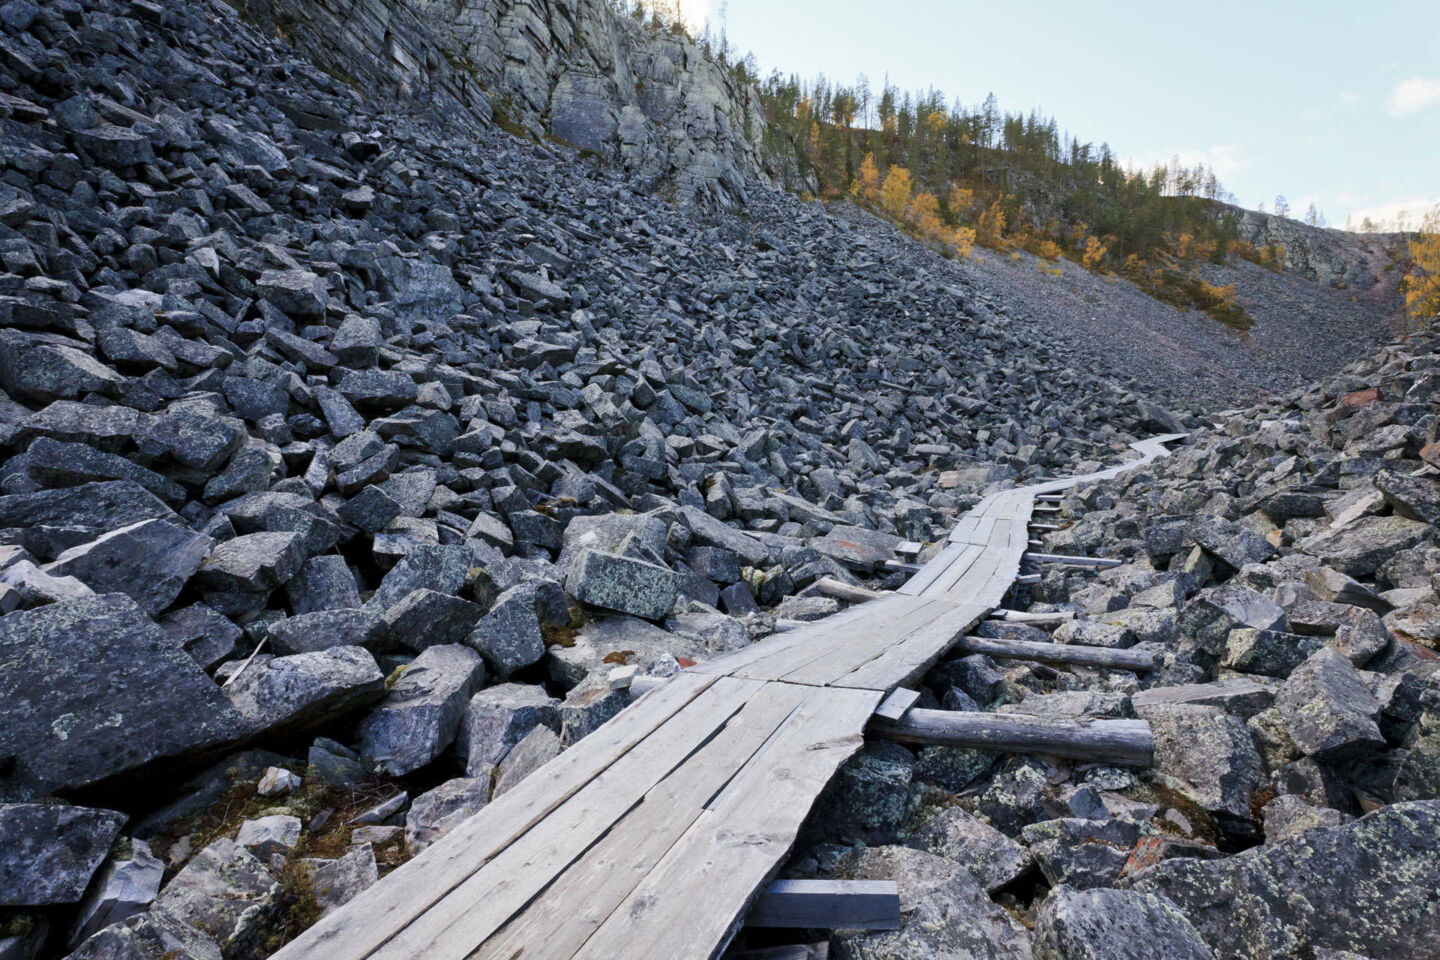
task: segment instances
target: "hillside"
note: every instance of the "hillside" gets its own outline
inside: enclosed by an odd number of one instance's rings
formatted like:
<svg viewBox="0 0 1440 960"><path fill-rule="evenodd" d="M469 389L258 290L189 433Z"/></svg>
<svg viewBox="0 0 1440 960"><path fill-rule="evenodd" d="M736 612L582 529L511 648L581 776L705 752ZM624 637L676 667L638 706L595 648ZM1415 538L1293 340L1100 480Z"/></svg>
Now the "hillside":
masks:
<svg viewBox="0 0 1440 960"><path fill-rule="evenodd" d="M9 0L0 7L0 950L3 960L247 960L267 957L426 850L443 862L446 836L605 741L609 722L656 685L772 638L817 637L800 655L822 659L872 591L893 591L946 550L956 521L1006 490L1111 466L1153 434L1193 435L1173 459L1045 505L1057 522L999 532L1018 564L1040 536L1048 553L1120 559L1102 574L975 572L1009 607L1069 623L1049 632L986 619L996 605L919 599L920 610L960 610L988 636L1154 655L1139 674L946 654L962 629L905 669L924 709L1148 721L1155 763L1131 770L1022 754L868 741L832 782L786 867L791 875L898 880L910 905L898 932L816 934L844 957L989 955L1024 960L1118 955L1089 924L1086 896L1117 898L1097 914L1152 926L1163 956L1407 955L1436 940L1435 622L1436 333L1383 348L1391 288L1333 285L1386 250L1256 222L1256 236L1296 238L1294 271L1240 261L1194 266L1246 304L1248 333L1155 301L1124 279L1016 251L955 260L855 202L809 200L778 188L805 174L764 130L761 96L685 36L648 27L600 0ZM1206 891L1238 891L1252 878L1274 894L1253 910L1255 930L1287 939L1267 955L1206 913ZM1298 835L1324 843L1322 868L1364 889L1329 896L1273 865L1295 855ZM587 795L542 796L527 823L558 809L600 836ZM703 815L723 787L698 780L665 828ZM732 849L768 849L778 869L792 845L753 829ZM549 909L583 926L593 902L585 890ZM1310 699L1334 705L1335 729L1310 723ZM1350 896L1373 918L1358 930L1338 915ZM670 784L613 808L674 802ZM655 758L655 783L690 751ZM597 866L621 889L624 856ZM1308 895L1317 908L1300 921L1284 911ZM872 704L843 741L857 751Z"/></svg>

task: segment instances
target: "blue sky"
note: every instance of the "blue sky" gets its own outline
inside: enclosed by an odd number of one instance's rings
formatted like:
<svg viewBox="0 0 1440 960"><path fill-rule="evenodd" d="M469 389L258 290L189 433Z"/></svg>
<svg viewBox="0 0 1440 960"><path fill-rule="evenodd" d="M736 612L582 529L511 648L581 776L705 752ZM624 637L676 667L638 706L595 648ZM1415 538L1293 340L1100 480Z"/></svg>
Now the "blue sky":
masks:
<svg viewBox="0 0 1440 960"><path fill-rule="evenodd" d="M1186 163L1207 162L1244 205L1273 207L1276 194L1286 195L1296 216L1313 200L1333 225L1408 209L1413 219L1440 200L1440 0L1265 2L1218 0L1203 4L1024 2L960 3L928 0L728 0L726 19L732 44L757 55L761 68L850 82L863 71L877 90L885 76L904 89L935 87L967 104L979 103L992 90L1010 112L1038 108L1085 141L1108 141L1117 156L1146 166L1178 154ZM722 0L681 0L688 20L718 24Z"/></svg>

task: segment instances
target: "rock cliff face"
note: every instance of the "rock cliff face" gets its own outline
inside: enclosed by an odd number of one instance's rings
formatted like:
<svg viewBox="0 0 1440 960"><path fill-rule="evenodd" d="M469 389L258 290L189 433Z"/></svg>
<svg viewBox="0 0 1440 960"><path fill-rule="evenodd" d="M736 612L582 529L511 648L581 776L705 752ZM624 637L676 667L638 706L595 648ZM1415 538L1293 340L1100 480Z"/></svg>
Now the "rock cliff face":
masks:
<svg viewBox="0 0 1440 960"><path fill-rule="evenodd" d="M681 202L732 206L744 200L746 178L768 179L781 163L762 152L764 112L755 90L740 83L685 36L651 31L602 0L236 0L246 16L289 39L302 53L364 90L429 101L435 110L484 122L492 120L564 142L621 164L645 189L659 191Z"/></svg>
<svg viewBox="0 0 1440 960"><path fill-rule="evenodd" d="M1318 282L1334 286L1342 285L1366 291L1399 275L1394 266L1401 257L1401 234L1360 234L1311 226L1293 219L1228 205L1223 209L1235 217L1240 237L1258 248L1273 245L1284 247L1284 266L1288 270Z"/></svg>

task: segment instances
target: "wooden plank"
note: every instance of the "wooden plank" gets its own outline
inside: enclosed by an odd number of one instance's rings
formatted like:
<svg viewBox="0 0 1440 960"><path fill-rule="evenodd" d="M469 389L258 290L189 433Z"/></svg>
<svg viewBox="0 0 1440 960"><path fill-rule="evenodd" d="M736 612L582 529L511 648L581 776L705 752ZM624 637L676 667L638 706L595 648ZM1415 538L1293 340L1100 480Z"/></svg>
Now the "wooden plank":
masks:
<svg viewBox="0 0 1440 960"><path fill-rule="evenodd" d="M913 596L918 595L931 584L961 556L965 553L966 545L953 542L922 567L921 571L910 578L900 589L900 593Z"/></svg>
<svg viewBox="0 0 1440 960"><path fill-rule="evenodd" d="M599 775L712 686L717 678L683 674L654 694L634 703L585 739L538 770L400 868L367 889L348 904L318 922L271 958L277 960L361 960L478 870L488 860Z"/></svg>
<svg viewBox="0 0 1440 960"><path fill-rule="evenodd" d="M1011 640L1003 640L966 636L961 638L958 645L968 653L976 653L1003 659L1016 659L1049 663L1077 665L1108 669L1123 669L1135 672L1148 672L1154 668L1158 655L1150 652L1085 646L1081 645Z"/></svg>
<svg viewBox="0 0 1440 960"><path fill-rule="evenodd" d="M750 927L867 930L894 930L901 926L899 886L893 881L786 879L773 881L759 894L744 922Z"/></svg>
<svg viewBox="0 0 1440 960"><path fill-rule="evenodd" d="M952 605L941 600L926 599L924 604L878 629L863 632L855 631L842 641L831 643L815 658L775 679L784 679L789 682L819 685L826 685L848 674L904 640L909 635L944 617Z"/></svg>
<svg viewBox="0 0 1440 960"><path fill-rule="evenodd" d="M918 691L902 687L893 690L877 708L876 713L889 719L897 720L919 699L920 695Z"/></svg>
<svg viewBox="0 0 1440 960"><path fill-rule="evenodd" d="M1042 612L1040 613L1003 609L995 611L991 614L990 619L1023 624L1054 624L1074 619L1076 615L1074 611Z"/></svg>
<svg viewBox="0 0 1440 960"><path fill-rule="evenodd" d="M908 637L900 643L879 651L873 659L831 682L835 686L888 690L899 684L906 685L918 682L933 664L985 615L987 607L979 604L956 605L944 616Z"/></svg>
<svg viewBox="0 0 1440 960"><path fill-rule="evenodd" d="M854 642L884 643L887 638L898 636L902 625L918 612L922 612L936 601L926 598L896 596L893 600L867 604L859 609L874 609L875 615L846 623L839 628L810 633L811 642L791 646L734 671L732 675L768 680L783 679L812 663L847 647Z"/></svg>
<svg viewBox="0 0 1440 960"><path fill-rule="evenodd" d="M1152 765L1154 742L1147 721L1055 718L967 711L928 710L913 707L898 722L874 717L869 728L875 735L910 743L952 746L1008 752L1038 754L1111 764L1148 767Z"/></svg>
<svg viewBox="0 0 1440 960"><path fill-rule="evenodd" d="M873 691L830 690L802 705L774 738L763 755L732 782L726 797L698 820L575 955L575 960L614 960L619 957L664 958L668 960L709 960L722 952L758 890L769 881L788 852L811 805L838 768L863 742L862 728L881 698Z"/></svg>
<svg viewBox="0 0 1440 960"><path fill-rule="evenodd" d="M955 562L949 570L935 581L928 590L927 594L945 594L953 591L956 585L972 572L990 562L988 546L981 544L968 545L966 554Z"/></svg>
<svg viewBox="0 0 1440 960"><path fill-rule="evenodd" d="M760 752L806 698L822 694L815 689L786 684L766 684L720 732L661 783L545 891L472 954L470 960L509 960L571 957L705 810L708 803Z"/></svg>
<svg viewBox="0 0 1440 960"><path fill-rule="evenodd" d="M739 710L764 684L732 678L722 678L556 809L540 823L496 854L490 861L371 955L378 960L464 960L475 948L519 910Z"/></svg>
<svg viewBox="0 0 1440 960"><path fill-rule="evenodd" d="M772 636L734 652L689 668L687 672L709 674L732 674L747 665L783 650L814 639L837 628L861 619L883 618L887 611L897 606L902 607L915 602L915 598L896 594L871 603L853 607L780 636Z"/></svg>

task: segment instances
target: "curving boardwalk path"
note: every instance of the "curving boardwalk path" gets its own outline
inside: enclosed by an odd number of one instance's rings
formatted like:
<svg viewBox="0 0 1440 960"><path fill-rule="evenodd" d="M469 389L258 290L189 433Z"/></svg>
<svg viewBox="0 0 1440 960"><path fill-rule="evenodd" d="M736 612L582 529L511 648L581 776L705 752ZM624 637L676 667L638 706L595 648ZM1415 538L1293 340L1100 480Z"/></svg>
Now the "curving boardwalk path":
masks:
<svg viewBox="0 0 1440 960"><path fill-rule="evenodd" d="M1133 443L1141 458L1098 473L1002 492L988 497L958 523L945 549L896 593L779 635L686 671L636 700L622 713L498 798L455 830L274 955L281 960L535 960L717 957L743 921L749 904L783 862L816 798L840 765L862 745L866 724L887 694L917 678L1000 603L1019 571L1035 496L1106 478L1162 457L1174 435Z"/></svg>

